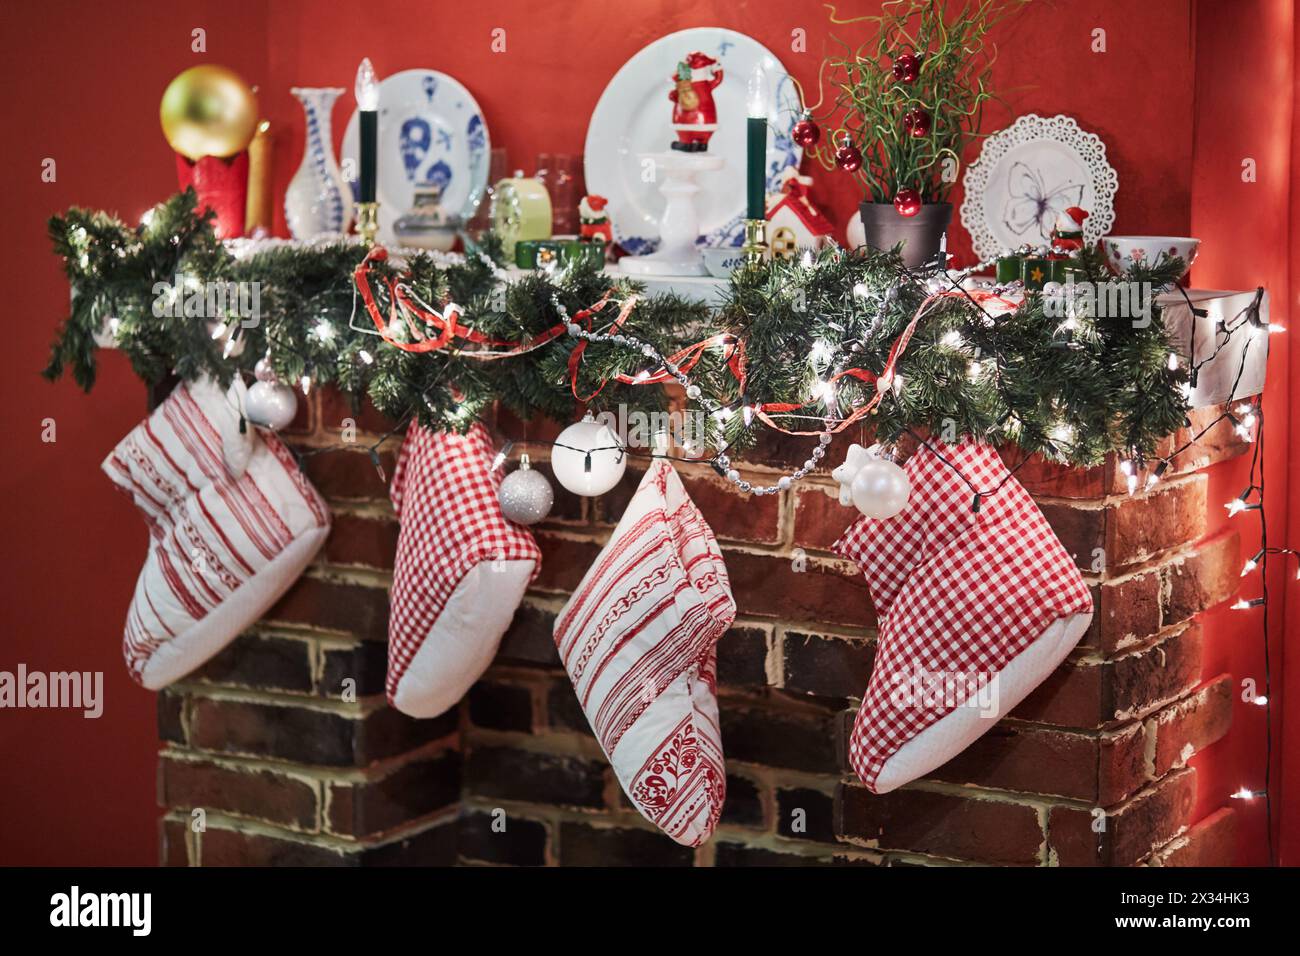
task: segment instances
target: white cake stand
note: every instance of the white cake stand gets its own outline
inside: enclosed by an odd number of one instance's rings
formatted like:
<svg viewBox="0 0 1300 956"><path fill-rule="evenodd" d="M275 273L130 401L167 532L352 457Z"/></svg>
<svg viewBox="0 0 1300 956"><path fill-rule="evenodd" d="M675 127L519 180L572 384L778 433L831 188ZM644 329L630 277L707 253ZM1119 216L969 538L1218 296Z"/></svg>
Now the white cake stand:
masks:
<svg viewBox="0 0 1300 956"><path fill-rule="evenodd" d="M723 157L706 153L690 153L671 151L640 154L642 159L652 161L661 183L660 190L666 201L666 207L660 221L660 245L655 253L644 256L626 256L618 262L624 274L647 276L700 276L708 274L702 258L695 245L700 230L694 199L700 188L694 181L699 173L719 171L724 165Z"/></svg>

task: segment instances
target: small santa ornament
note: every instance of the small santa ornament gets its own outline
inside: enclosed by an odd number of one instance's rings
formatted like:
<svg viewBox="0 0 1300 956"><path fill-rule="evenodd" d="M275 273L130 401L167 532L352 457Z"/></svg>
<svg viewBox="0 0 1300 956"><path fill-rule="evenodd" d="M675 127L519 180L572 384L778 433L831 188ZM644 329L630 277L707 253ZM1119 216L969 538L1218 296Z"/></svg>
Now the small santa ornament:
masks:
<svg viewBox="0 0 1300 956"><path fill-rule="evenodd" d="M669 93L669 98L674 104L672 121L678 140L671 144L674 150L693 152L705 151L710 138L717 128L717 113L712 91L723 81L723 71L716 60L704 53L697 51L691 53L679 64L673 77L674 87Z"/></svg>
<svg viewBox="0 0 1300 956"><path fill-rule="evenodd" d="M1083 222L1090 214L1082 208L1071 206L1058 215L1051 233L1051 253L1049 258L1064 259L1077 256L1084 246Z"/></svg>
<svg viewBox="0 0 1300 956"><path fill-rule="evenodd" d="M606 210L608 198L598 195L583 196L579 203L580 227L579 233L581 241L612 243L612 228L609 214Z"/></svg>

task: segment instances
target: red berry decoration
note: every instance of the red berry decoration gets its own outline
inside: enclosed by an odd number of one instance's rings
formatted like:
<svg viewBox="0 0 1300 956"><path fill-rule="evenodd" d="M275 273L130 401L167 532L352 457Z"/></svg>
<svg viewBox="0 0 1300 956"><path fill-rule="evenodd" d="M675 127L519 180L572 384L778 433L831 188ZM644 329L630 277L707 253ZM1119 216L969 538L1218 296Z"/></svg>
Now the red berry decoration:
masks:
<svg viewBox="0 0 1300 956"><path fill-rule="evenodd" d="M839 168L850 173L855 172L861 168L863 159L861 152L854 145L846 144L839 147L835 154L835 161Z"/></svg>
<svg viewBox="0 0 1300 956"><path fill-rule="evenodd" d="M804 148L809 148L815 145L820 139L820 130L818 126L812 119L806 116L794 125L791 132L791 137L795 143Z"/></svg>
<svg viewBox="0 0 1300 956"><path fill-rule="evenodd" d="M908 187L899 190L893 200L893 204L897 212L904 217L913 217L920 212L922 204L920 193L915 189Z"/></svg>
<svg viewBox="0 0 1300 956"><path fill-rule="evenodd" d="M927 112L919 108L914 108L903 115L903 127L913 137L918 138L926 136L930 133L932 126L932 118Z"/></svg>
<svg viewBox="0 0 1300 956"><path fill-rule="evenodd" d="M897 81L910 84L916 81L919 76L921 62L918 55L910 53L904 53L894 59L892 66L892 73Z"/></svg>

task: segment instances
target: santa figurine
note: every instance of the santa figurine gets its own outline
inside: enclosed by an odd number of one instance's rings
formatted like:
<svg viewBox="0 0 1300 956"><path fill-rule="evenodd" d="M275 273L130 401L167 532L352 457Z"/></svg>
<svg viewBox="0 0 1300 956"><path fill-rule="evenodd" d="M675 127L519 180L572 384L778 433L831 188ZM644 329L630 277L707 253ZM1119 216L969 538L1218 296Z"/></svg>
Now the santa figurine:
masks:
<svg viewBox="0 0 1300 956"><path fill-rule="evenodd" d="M716 60L703 52L691 52L679 65L673 78L674 87L669 93L669 98L674 104L672 121L678 140L671 144L673 149L688 152L706 151L708 142L717 127L717 113L712 91L723 81L723 71Z"/></svg>
<svg viewBox="0 0 1300 956"><path fill-rule="evenodd" d="M1057 259L1066 259L1076 257L1084 246L1083 222L1089 215L1088 211L1072 205L1059 214L1051 232L1051 252L1048 258Z"/></svg>
<svg viewBox="0 0 1300 956"><path fill-rule="evenodd" d="M579 236L582 241L612 243L612 228L609 214L606 210L608 198L595 194L584 196L579 203L580 227Z"/></svg>

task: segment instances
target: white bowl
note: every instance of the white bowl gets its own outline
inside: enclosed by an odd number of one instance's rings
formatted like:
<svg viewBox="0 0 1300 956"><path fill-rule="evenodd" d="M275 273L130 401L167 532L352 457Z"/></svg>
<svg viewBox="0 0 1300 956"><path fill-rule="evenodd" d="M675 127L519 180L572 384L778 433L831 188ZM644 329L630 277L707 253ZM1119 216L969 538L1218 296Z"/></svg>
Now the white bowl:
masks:
<svg viewBox="0 0 1300 956"><path fill-rule="evenodd" d="M1118 273L1125 273L1138 261L1150 266L1157 264L1161 259L1177 257L1183 260L1185 267L1180 278L1189 270L1197 255L1200 240L1195 238L1162 236L1107 236L1101 241L1109 266Z"/></svg>
<svg viewBox="0 0 1300 956"><path fill-rule="evenodd" d="M712 276L720 278L728 278L735 270L743 265L743 255L740 247L705 247L701 251L706 269Z"/></svg>

